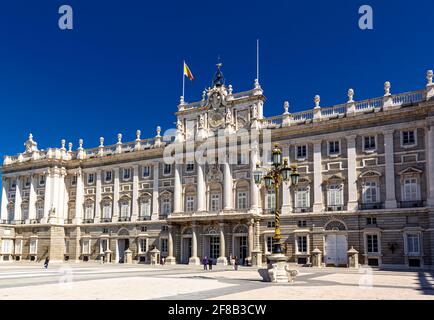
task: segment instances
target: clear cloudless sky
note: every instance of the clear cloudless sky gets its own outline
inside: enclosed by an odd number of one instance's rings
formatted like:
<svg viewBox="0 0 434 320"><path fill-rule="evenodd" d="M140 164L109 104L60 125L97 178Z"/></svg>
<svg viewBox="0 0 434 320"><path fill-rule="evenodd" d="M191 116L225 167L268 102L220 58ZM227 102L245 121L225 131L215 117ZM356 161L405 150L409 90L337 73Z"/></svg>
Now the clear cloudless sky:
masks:
<svg viewBox="0 0 434 320"><path fill-rule="evenodd" d="M290 101L290 112L312 108L314 95L320 94L322 107L345 102L348 88L354 88L356 100L382 96L384 81L392 82L392 93L415 90L425 87L425 70L434 68L433 18L434 14L433 0L402 1L398 0L364 1L258 1L172 1L46 0L42 1L24 0L20 1L0 1L0 155L14 155L25 150L23 144L31 131L40 148L59 147L61 138L73 142L75 150L81 137L86 148L98 146L100 136L104 136L106 145L115 143L117 133L123 133L124 141L134 141L136 129L142 130L142 138L154 136L157 124L164 130L174 127L176 109L182 90L182 60L186 60L195 77L193 82L186 80L186 101L200 101L203 89L210 86L218 56L222 58L226 84L232 84L235 91L251 90L256 74L256 39L260 38L260 82L266 96L265 116L282 114L284 100ZM58 8L64 4L72 5L74 15L74 30L63 31L58 28ZM359 30L359 7L365 4L373 6L374 30Z"/></svg>

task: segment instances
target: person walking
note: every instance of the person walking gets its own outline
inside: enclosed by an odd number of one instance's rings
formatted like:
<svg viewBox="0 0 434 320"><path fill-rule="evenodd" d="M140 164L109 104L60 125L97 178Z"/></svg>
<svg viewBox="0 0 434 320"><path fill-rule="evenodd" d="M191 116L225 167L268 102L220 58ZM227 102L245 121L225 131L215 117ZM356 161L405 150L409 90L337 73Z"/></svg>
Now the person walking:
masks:
<svg viewBox="0 0 434 320"><path fill-rule="evenodd" d="M238 268L238 265L239 263L237 258L236 255L234 261L235 259L235 269L237 272Z"/></svg>
<svg viewBox="0 0 434 320"><path fill-rule="evenodd" d="M213 270L212 269L213 262L212 259L209 259L208 262L209 270Z"/></svg>
<svg viewBox="0 0 434 320"><path fill-rule="evenodd" d="M45 269L49 268L48 267L49 262L49 258L48 255L45 259L44 266Z"/></svg>
<svg viewBox="0 0 434 320"><path fill-rule="evenodd" d="M235 272L236 269L235 268L235 257L233 256L230 257L230 262L232 266L232 268Z"/></svg>
<svg viewBox="0 0 434 320"><path fill-rule="evenodd" d="M202 261L203 267L204 265L204 270L207 270L208 264L208 258L209 257L205 256Z"/></svg>

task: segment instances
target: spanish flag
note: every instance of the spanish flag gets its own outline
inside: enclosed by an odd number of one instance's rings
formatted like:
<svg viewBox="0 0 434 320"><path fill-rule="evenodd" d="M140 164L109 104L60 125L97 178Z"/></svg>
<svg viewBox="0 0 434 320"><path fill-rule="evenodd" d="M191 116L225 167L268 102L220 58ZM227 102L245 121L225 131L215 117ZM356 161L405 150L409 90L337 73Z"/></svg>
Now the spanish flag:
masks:
<svg viewBox="0 0 434 320"><path fill-rule="evenodd" d="M185 62L184 60L184 76L188 77L189 79L189 80L193 81L194 79L193 75L189 68Z"/></svg>

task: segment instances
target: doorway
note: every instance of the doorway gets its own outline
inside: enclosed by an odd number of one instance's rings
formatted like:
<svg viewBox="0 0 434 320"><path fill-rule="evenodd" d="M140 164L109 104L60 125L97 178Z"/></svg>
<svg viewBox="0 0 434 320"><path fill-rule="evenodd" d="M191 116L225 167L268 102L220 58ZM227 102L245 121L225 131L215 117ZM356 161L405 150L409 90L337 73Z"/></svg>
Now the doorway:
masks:
<svg viewBox="0 0 434 320"><path fill-rule="evenodd" d="M244 265L248 256L248 243L247 236L238 236L234 237L234 254L237 258L239 263L242 265Z"/></svg>
<svg viewBox="0 0 434 320"><path fill-rule="evenodd" d="M325 252L326 250L325 261L326 265L342 266L346 266L348 261L347 260L347 253L348 249L347 236L338 234L330 234L326 236Z"/></svg>
<svg viewBox="0 0 434 320"><path fill-rule="evenodd" d="M120 263L124 263L125 261L125 249L126 251L129 247L129 239L118 239L118 262Z"/></svg>
<svg viewBox="0 0 434 320"><path fill-rule="evenodd" d="M183 264L187 264L189 263L189 259L192 255L192 238L190 237L186 237L182 239L182 256L181 263Z"/></svg>

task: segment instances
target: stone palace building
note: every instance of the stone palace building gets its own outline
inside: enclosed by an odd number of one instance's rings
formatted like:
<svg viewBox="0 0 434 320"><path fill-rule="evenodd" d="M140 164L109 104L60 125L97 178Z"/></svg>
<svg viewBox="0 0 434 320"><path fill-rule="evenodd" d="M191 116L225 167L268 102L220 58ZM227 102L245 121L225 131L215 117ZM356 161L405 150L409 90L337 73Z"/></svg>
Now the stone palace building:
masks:
<svg viewBox="0 0 434 320"><path fill-rule="evenodd" d="M229 256L235 256L243 263L258 265L264 262L272 247L276 194L255 184L252 173L258 162L267 167L270 153L262 144L267 134L273 144L278 143L291 164L296 164L300 175L299 183L293 186L284 184L277 200L282 204L281 220L283 247L289 262L310 265L313 251L321 252L324 266L347 266L349 249L357 250L360 264L384 267L432 267L434 263L434 97L433 71L428 71L426 85L422 90L392 95L389 81L384 84L384 96L361 101L354 100L354 91L349 89L347 103L321 108L319 95L314 97L314 107L306 111L290 113L288 102L284 103L284 113L270 118L264 117L265 96L257 79L252 90L236 93L230 85L226 86L219 66L211 87L204 91L202 101L187 104L182 97L176 113L177 127L171 140L164 139L158 126L155 138L142 139L138 130L136 141L124 142L120 133L116 145L106 146L102 137L98 147L86 150L81 139L76 150L62 140L60 148L39 149L31 134L25 144L25 151L15 156L6 156L3 163L0 232L0 261L41 261L48 255L51 261L92 261L104 259L113 263L131 262L150 263L151 251L157 249L169 264L198 264L205 255L218 264L227 264ZM260 144L236 153L235 160L216 163L199 163L186 151L188 146L199 146L222 130L226 138L241 132L258 131ZM183 163L167 163L164 159L165 150L176 145L183 150Z"/></svg>

